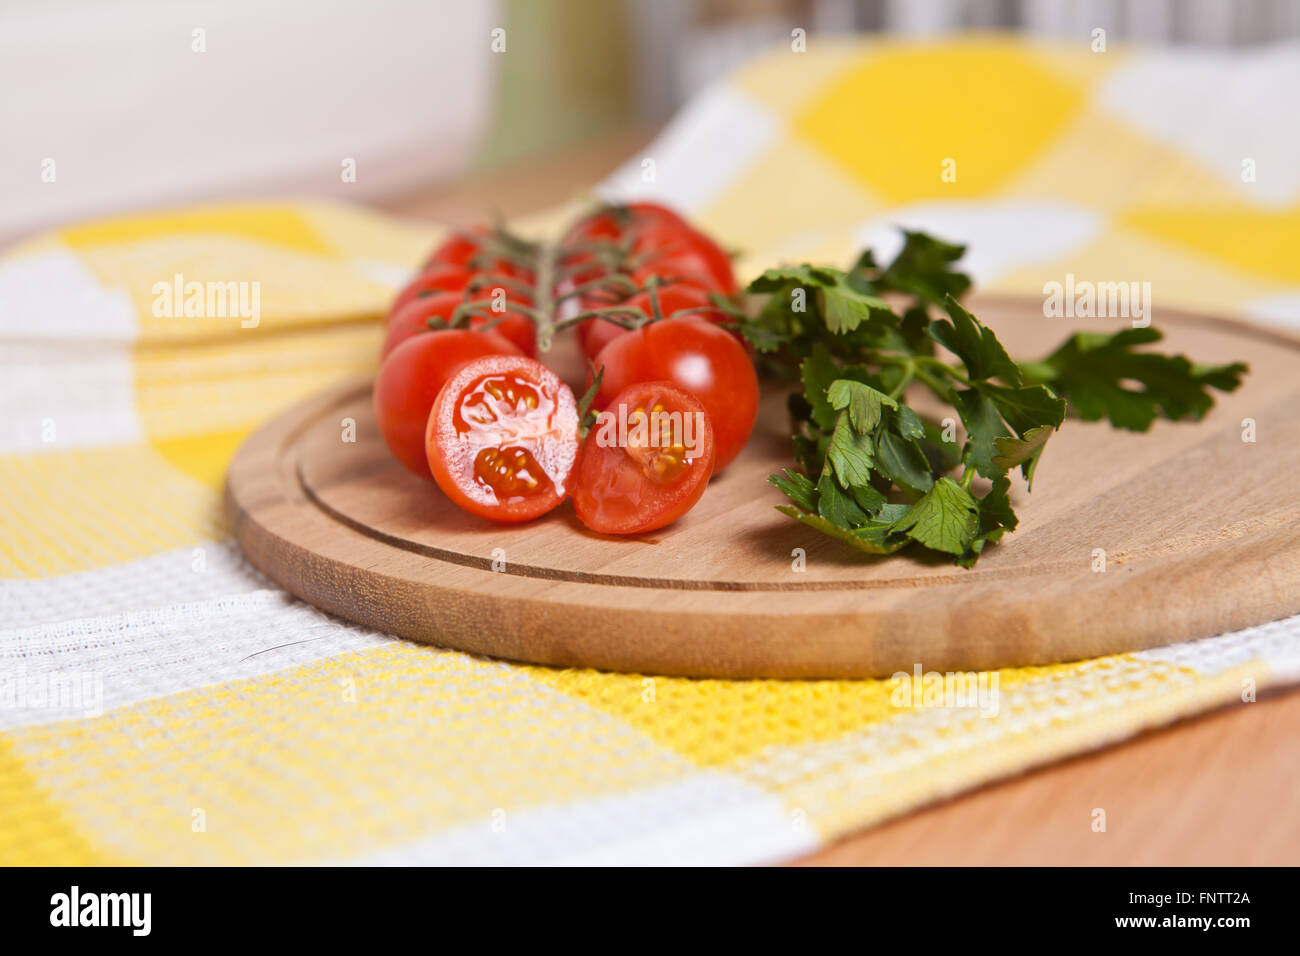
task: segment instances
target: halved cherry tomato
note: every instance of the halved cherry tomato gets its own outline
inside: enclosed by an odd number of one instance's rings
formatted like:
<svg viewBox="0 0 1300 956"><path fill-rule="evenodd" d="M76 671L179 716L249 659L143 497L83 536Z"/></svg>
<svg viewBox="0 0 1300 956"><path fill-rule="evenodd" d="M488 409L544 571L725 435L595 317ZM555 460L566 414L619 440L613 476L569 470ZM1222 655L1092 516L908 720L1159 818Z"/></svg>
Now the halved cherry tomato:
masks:
<svg viewBox="0 0 1300 956"><path fill-rule="evenodd" d="M624 390L635 383L666 381L700 400L710 418L716 445L716 470L721 470L738 455L752 431L757 414L758 384L754 367L744 347L730 333L705 319L690 316L657 321L615 338L596 356L595 365L605 371L594 405L603 410Z"/></svg>
<svg viewBox="0 0 1300 956"><path fill-rule="evenodd" d="M435 318L450 321L457 308L466 300L462 293L442 292L418 297L389 316L387 333L381 356L385 357L399 345L414 335L429 331L428 319ZM508 309L502 313L475 314L470 318L469 329L482 330L490 326L492 331L516 345L522 353L531 356L536 354L536 326L527 315L515 309Z"/></svg>
<svg viewBox="0 0 1300 956"><path fill-rule="evenodd" d="M554 373L533 359L500 355L481 358L463 365L443 386L428 418L425 443L429 467L440 488L459 506L474 514L503 523L530 520L553 509L568 494L579 448L577 406L572 392Z"/></svg>
<svg viewBox="0 0 1300 956"><path fill-rule="evenodd" d="M377 424L384 440L397 459L412 472L426 478L431 477L425 447L425 433L431 410L441 388L458 366L469 360L488 355L521 356L520 351L508 341L494 333L449 328L412 337L395 348L382 363L374 386L373 401Z"/></svg>
<svg viewBox="0 0 1300 956"><path fill-rule="evenodd" d="M713 471L715 456L713 429L701 402L667 382L639 383L617 394L584 440L572 494L576 515L590 530L610 534L631 534L659 529L679 519L699 501Z"/></svg>
<svg viewBox="0 0 1300 956"><path fill-rule="evenodd" d="M656 289L660 317L666 318L681 310L710 307L709 291L684 282L675 282ZM585 356L594 359L609 342L628 331L627 327L606 319L593 319L578 326L579 342ZM651 293L647 291L633 296L616 305L620 308L634 309L650 319L655 316ZM712 307L708 312L694 313L715 322L725 321L725 314Z"/></svg>

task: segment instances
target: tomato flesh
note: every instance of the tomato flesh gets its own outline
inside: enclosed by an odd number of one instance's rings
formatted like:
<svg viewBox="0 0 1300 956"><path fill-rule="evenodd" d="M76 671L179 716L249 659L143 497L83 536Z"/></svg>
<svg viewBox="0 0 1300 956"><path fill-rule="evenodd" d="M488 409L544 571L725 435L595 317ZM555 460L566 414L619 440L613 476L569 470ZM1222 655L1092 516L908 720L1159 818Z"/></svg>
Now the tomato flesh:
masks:
<svg viewBox="0 0 1300 956"><path fill-rule="evenodd" d="M497 522L528 521L551 510L567 496L578 454L578 415L573 393L553 372L530 358L499 355L481 358L462 365L442 388L428 418L425 440L426 459L437 484L462 509Z"/></svg>
<svg viewBox="0 0 1300 956"><path fill-rule="evenodd" d="M688 316L654 322L614 338L601 350L593 363L604 370L601 387L595 399L595 408L604 409L627 387L636 383L666 381L695 398L705 407L713 430L716 447L716 470L721 470L737 456L748 439L757 416L758 384L756 372L745 348L728 332L706 319Z"/></svg>
<svg viewBox="0 0 1300 956"><path fill-rule="evenodd" d="M396 458L410 471L425 478L431 477L425 446L426 427L435 401L444 383L462 363L488 355L521 355L519 349L497 334L458 329L447 329L414 336L396 346L382 362L373 390L373 401L377 425L385 442Z"/></svg>
<svg viewBox="0 0 1300 956"><path fill-rule="evenodd" d="M634 534L659 529L680 519L699 501L713 472L715 453L713 429L701 402L667 382L636 384L616 395L584 440L572 494L576 515L591 530L608 534Z"/></svg>

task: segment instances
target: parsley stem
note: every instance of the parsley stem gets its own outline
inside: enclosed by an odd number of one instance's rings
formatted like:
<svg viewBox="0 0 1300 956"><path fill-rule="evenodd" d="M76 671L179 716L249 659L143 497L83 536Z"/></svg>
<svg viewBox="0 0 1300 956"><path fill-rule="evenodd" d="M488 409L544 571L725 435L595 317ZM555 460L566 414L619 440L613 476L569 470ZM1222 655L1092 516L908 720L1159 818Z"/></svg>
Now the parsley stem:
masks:
<svg viewBox="0 0 1300 956"><path fill-rule="evenodd" d="M928 356L917 356L913 361L936 369L950 377L965 385L970 386L971 382L969 378L955 367L949 365L938 359Z"/></svg>
<svg viewBox="0 0 1300 956"><path fill-rule="evenodd" d="M889 391L889 397L893 399L898 399L917 375L916 363L912 360L908 360L901 364L903 373L898 383Z"/></svg>
<svg viewBox="0 0 1300 956"><path fill-rule="evenodd" d="M931 368L967 386L972 384L969 378L956 368L932 356L916 355L899 355L884 353L877 353L869 359L883 365L895 365L913 368L917 379L925 383L941 396L946 394L946 387L933 376L924 372L922 367Z"/></svg>
<svg viewBox="0 0 1300 956"><path fill-rule="evenodd" d="M917 368L916 375L916 379L924 384L932 390L937 396L946 401L949 401L949 387L946 382L941 381L923 370Z"/></svg>

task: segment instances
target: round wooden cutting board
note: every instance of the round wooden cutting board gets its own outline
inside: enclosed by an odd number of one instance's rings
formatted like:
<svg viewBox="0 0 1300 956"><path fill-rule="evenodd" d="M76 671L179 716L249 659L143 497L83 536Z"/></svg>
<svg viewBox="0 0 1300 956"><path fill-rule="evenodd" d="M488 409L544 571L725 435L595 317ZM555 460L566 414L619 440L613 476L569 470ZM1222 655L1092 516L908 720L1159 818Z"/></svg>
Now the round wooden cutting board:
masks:
<svg viewBox="0 0 1300 956"><path fill-rule="evenodd" d="M1155 324L1167 334L1162 347L1204 362L1246 361L1252 368L1244 384L1199 424L1159 422L1144 436L1069 419L1048 445L1030 495L1018 478L1012 493L1022 523L970 571L908 552L882 559L859 554L773 510L784 499L764 478L791 461L783 393L766 394L756 431L743 455L713 482L699 505L675 526L634 539L607 538L585 531L568 505L527 525L495 525L457 510L433 484L408 473L389 455L374 426L368 382L335 388L279 416L247 440L229 468L227 505L235 536L252 563L293 594L342 617L407 638L515 660L657 674L726 677L865 677L922 669L941 672L1054 662L1145 648L1229 631L1300 612L1300 342L1282 334L1206 317L1157 311ZM1118 324L1043 318L1040 301L976 297L972 308L1017 357L1039 357L1072 331ZM1243 441L1243 419L1253 419L1256 442ZM347 419L355 422L355 442L346 441Z"/></svg>

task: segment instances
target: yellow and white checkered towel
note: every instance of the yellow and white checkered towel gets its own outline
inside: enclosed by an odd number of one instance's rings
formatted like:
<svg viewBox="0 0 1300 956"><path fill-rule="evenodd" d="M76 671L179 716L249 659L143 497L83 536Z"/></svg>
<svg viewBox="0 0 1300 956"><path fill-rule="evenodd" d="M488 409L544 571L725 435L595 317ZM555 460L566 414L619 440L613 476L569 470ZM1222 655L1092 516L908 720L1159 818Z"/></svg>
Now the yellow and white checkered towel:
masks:
<svg viewBox="0 0 1300 956"><path fill-rule="evenodd" d="M0 863L580 862L757 862L786 858L911 807L1240 698L1244 681L1263 686L1300 678L1300 618L1161 650L999 673L1000 712L893 707L891 682L656 680L651 695L640 677L511 665L403 642L327 617L271 586L232 549L220 506L224 468L241 439L274 412L338 379L371 372L392 288L430 245L432 233L332 204L252 205L194 210L72 227L17 247L0 261ZM988 39L920 46L820 42L814 35L806 53L777 51L703 94L605 189L608 193L665 196L746 254L746 267L806 256L837 263L899 222L972 242L971 264L983 288L1039 292L1046 277L1151 280L1155 307L1187 306L1300 325L1300 49L1290 45L1252 54L1107 52ZM156 282L260 282L259 319L156 317Z"/></svg>

